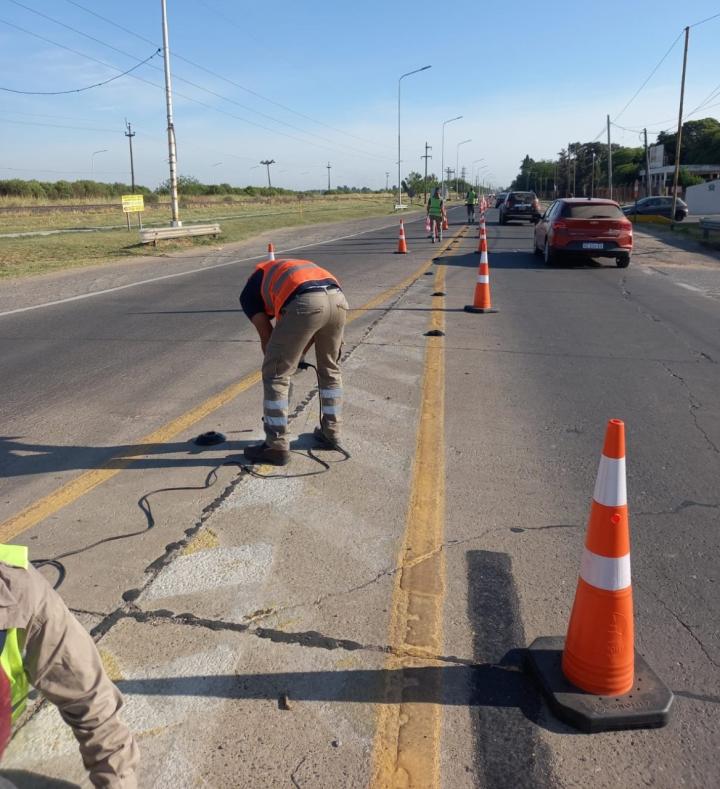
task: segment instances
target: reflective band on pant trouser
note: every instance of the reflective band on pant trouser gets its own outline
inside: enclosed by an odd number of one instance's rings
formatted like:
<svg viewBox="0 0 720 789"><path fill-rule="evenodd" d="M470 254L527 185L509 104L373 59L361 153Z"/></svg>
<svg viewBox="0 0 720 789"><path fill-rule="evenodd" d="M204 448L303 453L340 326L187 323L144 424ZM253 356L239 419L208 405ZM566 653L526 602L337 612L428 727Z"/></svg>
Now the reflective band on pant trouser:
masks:
<svg viewBox="0 0 720 789"><path fill-rule="evenodd" d="M331 437L337 436L342 408L342 387L337 387L320 388L319 392L321 409L321 426L324 432Z"/></svg>
<svg viewBox="0 0 720 789"><path fill-rule="evenodd" d="M631 583L630 554L617 558L606 557L596 554L585 547L581 560L580 577L591 586L608 591L618 591L629 587Z"/></svg>

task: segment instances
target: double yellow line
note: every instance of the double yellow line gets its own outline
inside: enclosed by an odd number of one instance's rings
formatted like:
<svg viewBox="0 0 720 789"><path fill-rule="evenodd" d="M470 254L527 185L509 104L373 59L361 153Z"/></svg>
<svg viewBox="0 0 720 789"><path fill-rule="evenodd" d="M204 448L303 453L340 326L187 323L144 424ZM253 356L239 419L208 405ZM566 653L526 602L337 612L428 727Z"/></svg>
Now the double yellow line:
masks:
<svg viewBox="0 0 720 789"><path fill-rule="evenodd" d="M127 468L140 457L151 454L154 448L173 439L233 400L261 380L261 371L256 371L244 377L180 416L140 439L122 455L111 458L104 467L87 471L49 494L37 500L20 512L0 524L0 543L8 542L83 496ZM355 321L365 312L393 298L410 285L430 267L432 260L427 260L418 269L405 279L375 297L359 308L351 311L348 317L348 323Z"/></svg>
<svg viewBox="0 0 720 789"><path fill-rule="evenodd" d="M379 707L373 755L370 789L402 789L439 787L440 783L441 705L437 702L442 696L440 672L428 672L421 689L416 688L417 679L406 675L404 670L436 665L431 657L442 653L443 630L442 624L445 589L445 563L443 550L445 502L445 447L444 443L445 343L443 336L429 336L426 345L420 410L406 527L396 566L402 569L395 575L388 639L394 653L386 663L386 701ZM445 332L444 295L433 296L429 329ZM440 265L436 272L434 283L435 293L443 293L446 268ZM426 695L428 702L406 699Z"/></svg>

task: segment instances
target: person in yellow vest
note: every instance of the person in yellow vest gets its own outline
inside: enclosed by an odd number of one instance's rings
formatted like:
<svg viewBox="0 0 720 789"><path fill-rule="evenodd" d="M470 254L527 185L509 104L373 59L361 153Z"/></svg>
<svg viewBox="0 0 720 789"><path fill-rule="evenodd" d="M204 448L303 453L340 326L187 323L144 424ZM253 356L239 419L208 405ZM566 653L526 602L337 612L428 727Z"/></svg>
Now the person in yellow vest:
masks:
<svg viewBox="0 0 720 789"><path fill-rule="evenodd" d="M123 703L122 697L105 672L93 640L38 571L28 561L27 547L0 544L0 690L0 757L4 751L11 733L11 728L23 712L31 684L45 698L56 705L64 721L71 727L78 742L81 755L93 786L117 789L133 789L137 786L136 773L139 756L135 739L118 715Z"/></svg>
<svg viewBox="0 0 720 789"><path fill-rule="evenodd" d="M310 347L315 344L321 411L321 423L314 433L316 439L323 447L340 448L342 385L339 363L348 308L348 304L337 279L328 271L308 260L278 259L261 262L249 278L240 296L240 302L243 310L258 332L264 357L262 373L264 391L263 414L265 440L262 444L245 447L244 455L251 462L284 466L290 461L288 435L289 380Z"/></svg>
<svg viewBox="0 0 720 789"><path fill-rule="evenodd" d="M440 194L440 187L436 187L428 201L427 206L427 214L430 220L431 224L432 242L435 243L436 239L442 242L442 234L443 220L445 216L445 208L444 201Z"/></svg>
<svg viewBox="0 0 720 789"><path fill-rule="evenodd" d="M478 201L478 197L472 186L471 186L466 195L466 204L468 223L473 224L475 220L475 212Z"/></svg>

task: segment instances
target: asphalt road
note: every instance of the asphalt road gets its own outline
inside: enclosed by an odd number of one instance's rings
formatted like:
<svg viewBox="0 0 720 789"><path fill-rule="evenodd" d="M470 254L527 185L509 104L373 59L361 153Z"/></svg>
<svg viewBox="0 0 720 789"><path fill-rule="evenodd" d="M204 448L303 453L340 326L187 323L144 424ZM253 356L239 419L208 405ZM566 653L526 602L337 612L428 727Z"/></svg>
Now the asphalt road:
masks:
<svg viewBox="0 0 720 789"><path fill-rule="evenodd" d="M407 225L411 256L394 256L395 230L357 224L336 235L363 234L317 246L326 230L308 237L306 255L338 274L357 312L347 334L346 437L354 458L323 472L304 452L317 408L306 373L295 379L297 451L288 477L258 480L221 464L259 430L259 391L250 384L212 409L177 424L156 446L134 451L131 446L252 374L259 364L257 341L237 310L236 295L252 265L223 252L223 266L0 318L5 437L0 459L3 529L21 509L30 513L16 539L30 542L35 557L82 549L62 562L68 574L60 591L88 626L99 626L100 648L128 701L127 718L141 738L144 786L477 786L706 787L717 781L716 755L720 744L720 598L718 594L720 430L720 263L643 237L629 270L608 262L547 268L531 252L531 227L495 225L496 211L488 214L493 315L467 315L477 268L474 231L463 236L458 209L450 231L462 234L437 260L419 222ZM613 416L625 420L628 434L628 485L638 648L677 696L668 728L580 737L552 717L522 669L522 648L539 635L563 634L567 623L605 423ZM82 766L50 710L41 710L16 738L6 760L19 786L43 786L41 775L80 781ZM202 453L187 441L210 427L227 431L230 444ZM115 473L74 489L74 481L98 468ZM135 537L87 548L100 539L137 531ZM430 326L446 332L441 341L423 336ZM404 290L391 289L415 273L419 276Z"/></svg>

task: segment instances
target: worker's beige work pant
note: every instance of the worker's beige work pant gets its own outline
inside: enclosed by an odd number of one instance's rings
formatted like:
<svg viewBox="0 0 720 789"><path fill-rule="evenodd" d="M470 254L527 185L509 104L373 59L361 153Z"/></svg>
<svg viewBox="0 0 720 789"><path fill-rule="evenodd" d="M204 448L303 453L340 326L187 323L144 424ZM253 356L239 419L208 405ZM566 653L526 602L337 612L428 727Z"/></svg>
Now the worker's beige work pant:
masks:
<svg viewBox="0 0 720 789"><path fill-rule="evenodd" d="M328 438L339 443L341 418L342 390L339 362L348 308L346 298L340 289L303 292L291 300L282 310L267 346L262 371L264 390L264 427L268 446L274 449L288 450L289 378L296 370L305 348L314 338L322 413L321 428Z"/></svg>
<svg viewBox="0 0 720 789"><path fill-rule="evenodd" d="M123 703L122 697L105 672L93 640L41 575L31 565L27 570L0 563L0 629L18 628L24 631L24 667L30 683L47 699L56 705L65 723L71 727L78 742L84 764L95 787L111 787L115 789L133 789L137 788L136 770L139 758L135 739L118 715Z"/></svg>

